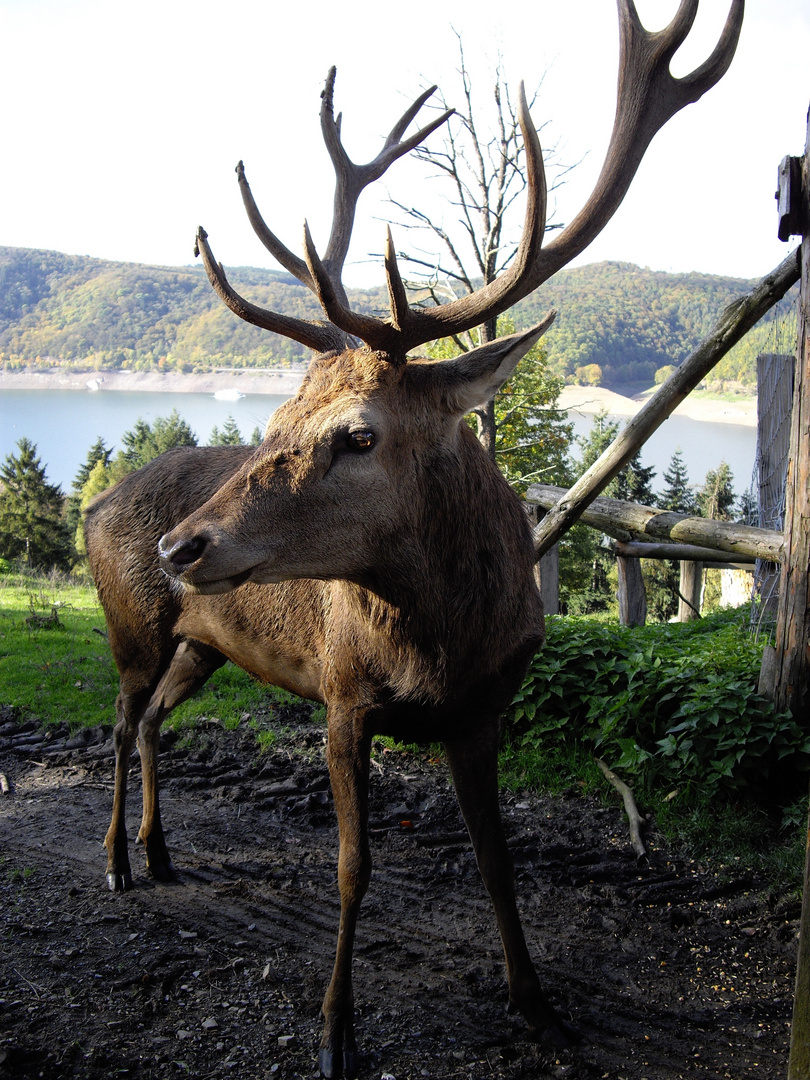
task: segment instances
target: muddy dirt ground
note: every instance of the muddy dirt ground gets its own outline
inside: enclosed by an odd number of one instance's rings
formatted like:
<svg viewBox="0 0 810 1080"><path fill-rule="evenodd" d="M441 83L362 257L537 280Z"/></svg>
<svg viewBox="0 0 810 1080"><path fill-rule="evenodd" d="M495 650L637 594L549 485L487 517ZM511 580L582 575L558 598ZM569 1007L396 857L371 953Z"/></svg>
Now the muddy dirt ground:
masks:
<svg viewBox="0 0 810 1080"><path fill-rule="evenodd" d="M114 896L105 888L103 843L112 799L112 752L108 728L70 739L66 730L0 720L0 769L11 788L0 799L0 1077L276 1078L316 1077L320 1001L330 972L338 917L335 825L323 753L323 730L291 715L288 733L261 755L250 730L227 731L210 721L189 747L167 736L162 761L163 820L180 881L160 886L144 876L142 852L133 848L134 891ZM427 759L395 751L375 755L371 814L375 873L362 915L354 969L363 1078L446 1080L732 1078L785 1076L798 915L796 899L775 895L751 873L690 862L654 842L649 866L636 865L620 802L505 794L502 802L515 860L524 925L541 976L555 1004L576 1023L584 1038L573 1050L555 1051L529 1041L520 1018L508 1016L500 944L445 769ZM140 780L134 761L128 817L131 837L139 825Z"/></svg>

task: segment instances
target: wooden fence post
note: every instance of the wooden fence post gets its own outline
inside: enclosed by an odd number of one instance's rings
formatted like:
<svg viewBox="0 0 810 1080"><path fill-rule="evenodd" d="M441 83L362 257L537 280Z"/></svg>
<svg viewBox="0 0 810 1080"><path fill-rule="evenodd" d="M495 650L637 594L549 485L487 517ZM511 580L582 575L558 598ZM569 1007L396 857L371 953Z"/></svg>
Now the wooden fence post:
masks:
<svg viewBox="0 0 810 1080"><path fill-rule="evenodd" d="M810 646L810 230L802 242L802 268L799 310L799 341L791 425L791 451L786 484L785 507L785 560L783 564L776 627L776 662L775 703L779 709L791 709L795 718L805 722L808 703L808 650ZM805 168L805 185L810 186L810 133ZM810 191L806 190L805 198L810 201Z"/></svg>
<svg viewBox="0 0 810 1080"><path fill-rule="evenodd" d="M806 146L801 171L801 189L784 209L782 223L791 221L779 235L802 233L798 341L798 351L791 426L791 455L786 484L785 533L786 556L783 564L779 607L777 616L775 658L775 702L778 708L790 708L797 722L807 725L808 687L808 650L810 646L810 226L810 118L809 114ZM788 1080L807 1080L810 1075L810 842L807 851L788 1072ZM807 837L810 841L810 818Z"/></svg>
<svg viewBox="0 0 810 1080"><path fill-rule="evenodd" d="M790 449L791 413L796 359L794 355L772 354L758 354L757 359L757 409L758 413L757 458L759 527L781 531L784 527L784 505L786 472ZM760 616L772 621L777 615L780 569L777 565L760 560L756 569L757 590L761 599Z"/></svg>
<svg viewBox="0 0 810 1080"><path fill-rule="evenodd" d="M677 622L687 622L700 618L701 597L702 591L704 563L697 561L684 561L680 561L680 579L679 590L680 594L677 618Z"/></svg>
<svg viewBox="0 0 810 1080"><path fill-rule="evenodd" d="M541 594L545 615L558 615L560 610L559 601L559 548L556 544L547 551L535 565L535 579ZM524 504L530 522L533 529L537 527L545 511L535 503Z"/></svg>
<svg viewBox="0 0 810 1080"><path fill-rule="evenodd" d="M641 567L641 562L639 558L617 555L619 619L622 626L642 626L646 623L647 608L645 587Z"/></svg>

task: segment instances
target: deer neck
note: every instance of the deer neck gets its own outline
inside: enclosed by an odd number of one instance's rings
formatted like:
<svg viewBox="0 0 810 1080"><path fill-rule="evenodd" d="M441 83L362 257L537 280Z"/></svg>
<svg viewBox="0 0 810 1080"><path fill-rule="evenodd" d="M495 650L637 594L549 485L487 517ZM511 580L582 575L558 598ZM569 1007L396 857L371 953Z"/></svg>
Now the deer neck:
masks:
<svg viewBox="0 0 810 1080"><path fill-rule="evenodd" d="M530 529L523 508L494 465L481 451L473 435L462 432L458 447L426 463L420 471L420 496L406 532L392 539L389 556L359 582L332 582L332 625L349 634L365 656L365 668L374 683L388 686L396 699L438 702L478 676L488 680L514 663L516 655L531 655L543 638L542 608L533 575L534 563Z"/></svg>

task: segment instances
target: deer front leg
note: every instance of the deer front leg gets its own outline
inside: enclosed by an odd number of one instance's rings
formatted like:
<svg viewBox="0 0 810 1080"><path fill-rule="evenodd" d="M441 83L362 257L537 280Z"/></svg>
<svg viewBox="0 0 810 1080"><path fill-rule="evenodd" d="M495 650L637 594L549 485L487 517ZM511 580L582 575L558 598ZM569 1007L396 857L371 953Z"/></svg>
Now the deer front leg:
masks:
<svg viewBox="0 0 810 1080"><path fill-rule="evenodd" d="M371 862L367 831L370 740L360 729L362 724L348 712L341 715L330 709L328 744L326 753L339 828L338 882L341 902L341 913L334 970L322 1006L325 1023L319 1053L319 1066L325 1078L356 1077L360 1060L354 1033L354 1007L352 981L352 953L359 909L370 880Z"/></svg>
<svg viewBox="0 0 810 1080"><path fill-rule="evenodd" d="M168 713L199 690L215 670L225 663L224 655L213 649L196 642L184 641L179 644L170 664L160 681L139 723L138 746L141 760L143 795L143 815L137 839L145 846L147 873L157 880L166 882L177 880L166 843L160 815L158 775L158 753L160 728Z"/></svg>
<svg viewBox="0 0 810 1080"><path fill-rule="evenodd" d="M534 1035L556 1046L565 1047L577 1040L576 1032L560 1018L545 996L528 951L516 904L513 865L507 846L499 806L497 775L498 726L494 722L467 740L446 743L445 747L458 799L472 842L480 872L493 904L506 959L510 1010L520 1010Z"/></svg>

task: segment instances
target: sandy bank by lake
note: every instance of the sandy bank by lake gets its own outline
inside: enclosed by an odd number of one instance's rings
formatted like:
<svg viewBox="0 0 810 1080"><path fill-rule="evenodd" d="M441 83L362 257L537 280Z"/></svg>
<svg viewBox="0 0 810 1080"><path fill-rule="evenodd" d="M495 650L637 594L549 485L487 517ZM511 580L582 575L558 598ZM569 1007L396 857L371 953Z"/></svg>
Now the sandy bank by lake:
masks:
<svg viewBox="0 0 810 1080"><path fill-rule="evenodd" d="M37 389L91 391L101 392L114 391L212 394L233 389L243 394L291 395L296 392L303 376L303 371L273 371L231 370L197 374L119 371L103 373L66 371L62 368L42 371L0 371L0 389ZM677 408L674 414L696 420L756 427L756 396L718 399L697 391ZM574 410L586 414L594 414L605 408L613 416L634 416L648 399L652 392L629 399L602 387L565 386L560 397L560 406L567 411Z"/></svg>
<svg viewBox="0 0 810 1080"><path fill-rule="evenodd" d="M733 396L722 400L696 390L672 414L695 420L755 427L757 423L757 401L755 396ZM560 407L567 411L574 410L586 414L595 414L604 409L612 416L633 417L651 397L652 391L633 398L627 398L601 387L565 386L559 398Z"/></svg>

